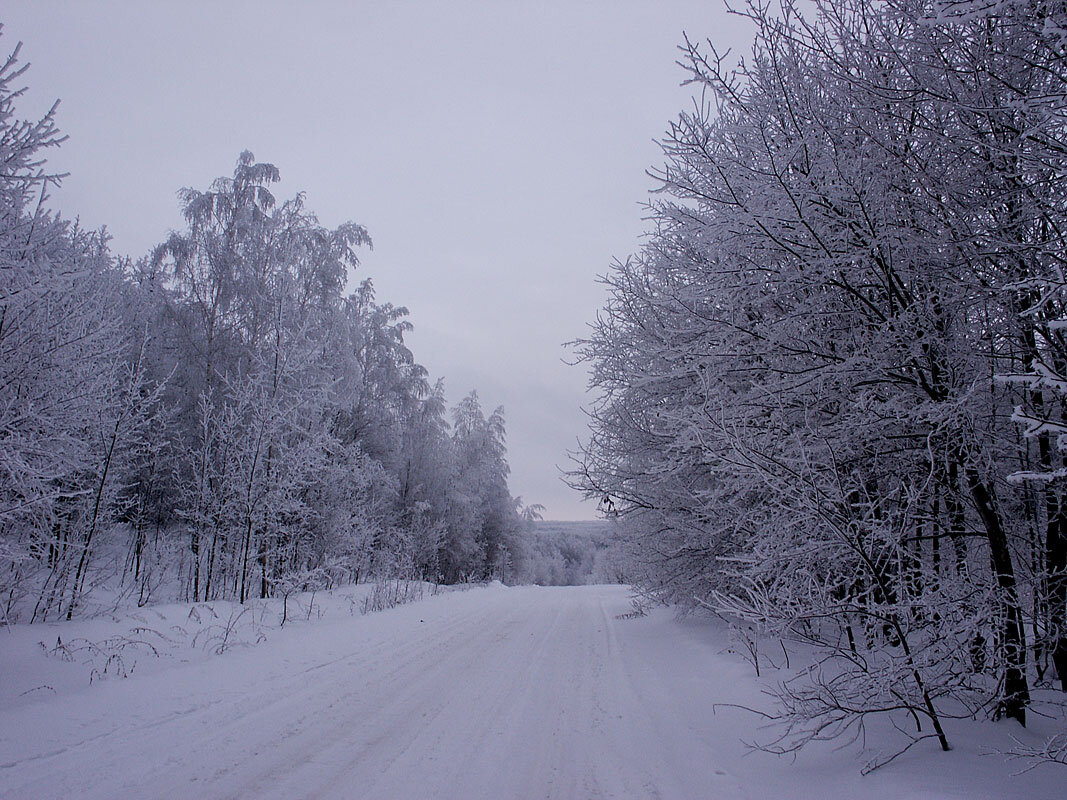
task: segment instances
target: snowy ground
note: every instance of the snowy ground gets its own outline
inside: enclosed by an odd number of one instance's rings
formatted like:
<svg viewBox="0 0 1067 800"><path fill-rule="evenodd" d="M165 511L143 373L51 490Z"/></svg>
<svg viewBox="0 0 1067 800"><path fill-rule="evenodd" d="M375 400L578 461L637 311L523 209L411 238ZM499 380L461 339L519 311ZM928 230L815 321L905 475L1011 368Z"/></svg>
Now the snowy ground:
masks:
<svg viewBox="0 0 1067 800"><path fill-rule="evenodd" d="M221 634L225 608L172 607L146 614L140 629L185 616L188 628L167 638L178 643L156 657L135 645L118 646L133 635L129 620L56 626L22 626L0 632L0 798L138 797L503 798L1063 798L1067 770L1050 766L1012 777L1017 767L983 750L1010 746L1010 726L952 722L948 730L958 747L948 755L921 745L866 778L858 772L872 754L854 747L807 750L796 761L750 752L738 740L760 737L758 717L719 702L766 706L750 666L730 651L724 631L708 621L678 620L665 608L641 618L626 618L631 602L624 586L504 588L500 585L438 595L380 613L317 615L257 635L258 645L237 636L220 656L203 643ZM86 644L95 636L109 636L129 677L100 672L102 657ZM54 646L59 635L73 657Z"/></svg>

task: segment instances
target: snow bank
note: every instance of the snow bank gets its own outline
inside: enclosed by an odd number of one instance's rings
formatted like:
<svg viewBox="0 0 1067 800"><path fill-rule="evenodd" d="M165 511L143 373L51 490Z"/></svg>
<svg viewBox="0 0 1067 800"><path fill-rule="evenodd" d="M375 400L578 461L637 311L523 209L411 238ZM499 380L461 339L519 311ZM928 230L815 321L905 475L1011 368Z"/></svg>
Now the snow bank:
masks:
<svg viewBox="0 0 1067 800"><path fill-rule="evenodd" d="M320 622L337 622L467 587L447 587L425 582L390 580L291 595L287 600L276 598L252 600L243 605L229 601L177 603L122 610L88 619L0 627L0 710L95 683L147 674L216 657L232 650L251 648L283 635L300 635L296 632Z"/></svg>

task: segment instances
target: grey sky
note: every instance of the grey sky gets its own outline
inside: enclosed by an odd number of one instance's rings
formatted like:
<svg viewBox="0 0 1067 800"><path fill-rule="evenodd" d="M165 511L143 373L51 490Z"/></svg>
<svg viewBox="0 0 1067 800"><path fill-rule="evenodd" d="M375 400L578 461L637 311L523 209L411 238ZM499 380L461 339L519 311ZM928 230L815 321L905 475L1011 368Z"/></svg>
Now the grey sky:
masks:
<svg viewBox="0 0 1067 800"><path fill-rule="evenodd" d="M477 387L485 409L506 406L512 493L545 505L549 519L591 518L596 510L561 483L557 467L585 433L586 372L564 364L564 342L581 336L605 297L594 277L636 248L643 227L641 206L652 183L643 171L661 161L654 140L690 98L675 61L682 32L723 43L746 40L744 25L715 2L506 3L308 2L64 2L5 0L0 50L24 41L23 58L32 63L23 115L38 113L60 97L59 125L71 140L50 161L71 174L52 204L91 227L108 224L116 252L139 256L181 224L176 191L229 173L243 148L282 170L281 198L304 189L308 206L329 226L350 219L367 226L376 246L364 256L362 274L373 278L380 299L409 307L415 329L408 344L434 377L444 377L451 402Z"/></svg>

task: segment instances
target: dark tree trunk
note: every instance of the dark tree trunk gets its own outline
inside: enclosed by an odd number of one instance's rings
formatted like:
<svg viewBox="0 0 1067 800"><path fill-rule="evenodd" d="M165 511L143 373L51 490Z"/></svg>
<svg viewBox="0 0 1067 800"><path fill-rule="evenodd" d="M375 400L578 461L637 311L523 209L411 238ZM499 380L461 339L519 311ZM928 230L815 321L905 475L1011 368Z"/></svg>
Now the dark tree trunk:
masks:
<svg viewBox="0 0 1067 800"><path fill-rule="evenodd" d="M1026 709L1030 701L1026 670L1025 637L1016 580L1006 534L1000 516L995 507L992 493L981 479L977 469L968 465L964 469L968 488L984 526L990 550L991 563L999 591L998 595L1002 613L1000 644L1003 650L1005 667L1003 695L998 704L997 715L1014 719L1026 726Z"/></svg>

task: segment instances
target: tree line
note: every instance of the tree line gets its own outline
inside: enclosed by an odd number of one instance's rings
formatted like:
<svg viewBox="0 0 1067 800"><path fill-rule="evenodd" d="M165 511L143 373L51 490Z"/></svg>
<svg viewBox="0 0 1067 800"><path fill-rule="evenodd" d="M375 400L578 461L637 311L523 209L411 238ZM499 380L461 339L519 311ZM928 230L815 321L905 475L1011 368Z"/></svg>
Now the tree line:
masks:
<svg viewBox="0 0 1067 800"><path fill-rule="evenodd" d="M611 298L579 348L600 394L573 480L626 528L631 578L667 600L728 612L740 631L801 642L817 656L804 676L779 687L780 750L860 728L868 715L894 711L910 716L913 741L929 736L949 748L943 721L952 716L1005 716L1024 724L1040 687L1067 687L1067 338L1067 192L1067 12L1061 2L1021 1L845 0L808 5L785 0L777 8L754 2L743 12L757 32L751 52L738 62L708 43L685 40L681 62L698 97L666 133L648 244L605 276Z"/></svg>
<svg viewBox="0 0 1067 800"><path fill-rule="evenodd" d="M407 310L378 300L369 278L345 290L371 237L360 224L323 227L300 195L279 203L271 191L279 170L242 152L232 176L180 194L185 226L138 260L113 255L106 230L89 231L48 209L48 192L64 177L49 171L45 156L64 141L56 123L57 105L37 121L20 119L16 108L26 70L16 48L0 69L0 593L3 622L69 619L83 608L89 588L105 580L114 599L245 600L388 575L451 582L507 576L514 571L515 538L521 530L519 501L508 493L504 412L483 413L476 391L448 410L441 381L433 382L406 346Z"/></svg>

